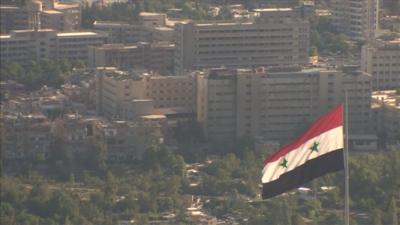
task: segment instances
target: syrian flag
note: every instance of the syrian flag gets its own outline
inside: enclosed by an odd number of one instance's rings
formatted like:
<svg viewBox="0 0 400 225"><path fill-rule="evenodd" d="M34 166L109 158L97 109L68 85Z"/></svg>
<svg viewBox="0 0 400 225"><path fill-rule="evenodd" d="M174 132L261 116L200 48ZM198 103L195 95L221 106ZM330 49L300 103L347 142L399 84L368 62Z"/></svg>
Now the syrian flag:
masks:
<svg viewBox="0 0 400 225"><path fill-rule="evenodd" d="M316 121L307 131L296 140L280 149L273 155L264 161L264 167L262 173L262 181L263 187L262 198L264 199L273 197L300 186L316 178L325 174L338 171L344 169L344 162L343 151L344 147L343 132L343 106L339 106L329 112Z"/></svg>

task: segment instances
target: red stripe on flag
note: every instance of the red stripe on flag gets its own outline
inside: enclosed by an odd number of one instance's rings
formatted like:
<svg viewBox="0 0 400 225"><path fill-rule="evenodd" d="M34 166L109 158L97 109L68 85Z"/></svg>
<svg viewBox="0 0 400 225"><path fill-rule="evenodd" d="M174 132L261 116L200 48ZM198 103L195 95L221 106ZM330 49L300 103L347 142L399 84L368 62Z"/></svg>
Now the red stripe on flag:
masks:
<svg viewBox="0 0 400 225"><path fill-rule="evenodd" d="M264 165L269 164L267 163L273 162L279 159L283 156L287 154L291 151L297 148L307 141L327 131L338 127L343 125L343 107L344 106L340 105L323 116L316 121L311 126L304 134L299 137L294 141L286 145L279 150L273 155L264 161Z"/></svg>

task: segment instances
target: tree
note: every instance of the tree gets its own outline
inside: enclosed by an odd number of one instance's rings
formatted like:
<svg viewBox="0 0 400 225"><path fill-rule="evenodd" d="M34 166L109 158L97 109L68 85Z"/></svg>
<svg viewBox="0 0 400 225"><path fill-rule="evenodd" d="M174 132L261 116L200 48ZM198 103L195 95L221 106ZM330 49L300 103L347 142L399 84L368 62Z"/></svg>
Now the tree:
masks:
<svg viewBox="0 0 400 225"><path fill-rule="evenodd" d="M41 61L30 61L23 65L14 62L10 63L0 63L0 74L1 80L6 80L10 79L15 81L24 85L26 89L31 90L35 90L40 88L45 85L52 87L58 87L63 83L63 79L62 74L73 68L68 68L66 62L60 62L48 60L43 60Z"/></svg>
<svg viewBox="0 0 400 225"><path fill-rule="evenodd" d="M337 214L333 213L329 213L321 222L321 224L338 225L342 225L343 223L343 221Z"/></svg>
<svg viewBox="0 0 400 225"><path fill-rule="evenodd" d="M104 220L106 220L106 221L110 219L110 217L109 217L112 210L113 202L116 192L116 181L114 175L109 171L108 170L106 177L106 179L103 191L104 195L104 204L105 202L104 209Z"/></svg>
<svg viewBox="0 0 400 225"><path fill-rule="evenodd" d="M399 225L398 216L398 211L396 201L397 200L393 197L391 200L390 204L389 213L389 224L392 225Z"/></svg>
<svg viewBox="0 0 400 225"><path fill-rule="evenodd" d="M235 148L235 153L238 157L243 158L246 153L247 152L256 150L255 149L255 141L254 137L249 134L244 134L244 135L240 137L237 141L237 144Z"/></svg>
<svg viewBox="0 0 400 225"><path fill-rule="evenodd" d="M383 225L382 220L382 215L380 210L379 209L375 209L373 212L373 225Z"/></svg>

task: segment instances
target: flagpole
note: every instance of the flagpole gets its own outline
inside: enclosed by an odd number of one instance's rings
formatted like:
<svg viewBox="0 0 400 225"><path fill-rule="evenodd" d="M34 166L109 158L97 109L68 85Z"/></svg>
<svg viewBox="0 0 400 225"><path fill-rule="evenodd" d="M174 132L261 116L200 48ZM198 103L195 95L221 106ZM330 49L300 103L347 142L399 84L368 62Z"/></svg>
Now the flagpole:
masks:
<svg viewBox="0 0 400 225"><path fill-rule="evenodd" d="M349 145L348 138L349 140L348 124L348 98L347 89L345 89L345 101L344 116L345 122L344 126L345 132L344 161L345 173L345 220L345 225L350 225L350 211L349 204L350 200L349 193L349 153L348 147Z"/></svg>

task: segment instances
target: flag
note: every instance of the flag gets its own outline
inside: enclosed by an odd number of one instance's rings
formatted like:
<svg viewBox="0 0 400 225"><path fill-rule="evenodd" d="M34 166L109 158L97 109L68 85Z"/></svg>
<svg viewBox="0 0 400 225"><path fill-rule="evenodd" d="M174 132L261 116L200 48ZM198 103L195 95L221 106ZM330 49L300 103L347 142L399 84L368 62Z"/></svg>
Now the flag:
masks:
<svg viewBox="0 0 400 225"><path fill-rule="evenodd" d="M262 173L262 180L263 188L262 195L263 199L270 198L295 188L299 187L313 179L328 173L335 172L344 169L344 162L343 151L344 147L343 132L343 106L338 106L314 122L308 130L293 142L285 146L264 161L264 167Z"/></svg>

